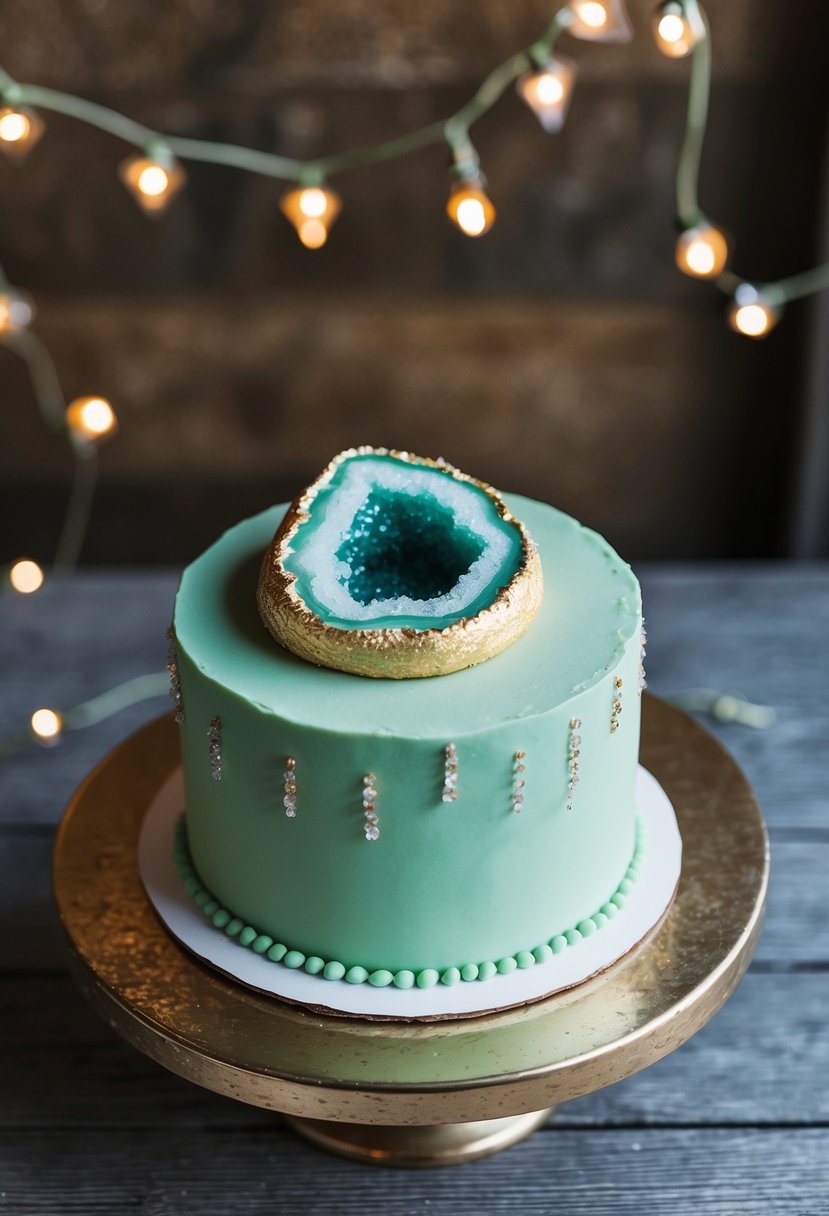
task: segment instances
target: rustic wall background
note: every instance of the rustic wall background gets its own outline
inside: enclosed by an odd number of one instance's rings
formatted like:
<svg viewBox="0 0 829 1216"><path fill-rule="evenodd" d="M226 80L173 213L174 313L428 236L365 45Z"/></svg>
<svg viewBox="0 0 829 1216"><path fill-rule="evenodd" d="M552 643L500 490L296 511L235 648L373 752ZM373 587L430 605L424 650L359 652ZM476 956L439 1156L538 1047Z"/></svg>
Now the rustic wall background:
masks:
<svg viewBox="0 0 829 1216"><path fill-rule="evenodd" d="M783 324L762 344L733 335L725 326L723 301L712 288L685 279L673 268L672 192L686 97L687 66L661 58L650 37L651 0L630 0L637 38L623 48L561 41L582 67L567 126L551 138L512 94L475 131L499 220L487 238L470 242L445 219L446 157L438 148L336 180L345 208L325 251L306 252L278 211L279 184L216 168L192 165L187 189L162 220L147 221L114 176L124 146L103 134L47 114L48 132L23 165L0 162L0 257L12 281L37 295L37 330L51 347L67 394L104 393L116 406L122 430L102 454L103 482L84 556L91 561L184 561L240 515L295 493L338 449L360 442L384 443L447 458L498 485L548 499L602 531L629 557L756 556L786 552L797 499L806 378L816 340L814 303L792 305ZM302 157L379 139L451 112L495 62L533 39L554 8L538 0L475 4L468 0L386 0L7 0L0 10L0 58L14 77L86 94L160 129L195 137L230 139ZM818 259L827 88L829 9L817 0L708 0L715 54L715 83L701 194L710 216L737 235L737 270L764 279L803 269ZM70 463L61 444L43 431L22 367L0 347L0 496L9 553L50 559L65 497Z"/></svg>

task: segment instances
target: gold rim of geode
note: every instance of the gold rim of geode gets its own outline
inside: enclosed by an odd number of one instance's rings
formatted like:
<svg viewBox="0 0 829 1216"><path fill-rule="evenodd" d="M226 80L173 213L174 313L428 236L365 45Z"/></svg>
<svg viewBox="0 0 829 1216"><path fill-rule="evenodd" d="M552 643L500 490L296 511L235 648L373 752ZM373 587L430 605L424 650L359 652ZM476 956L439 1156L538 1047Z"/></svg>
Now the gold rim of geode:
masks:
<svg viewBox="0 0 829 1216"><path fill-rule="evenodd" d="M274 639L293 653L316 665L369 677L399 679L443 675L483 662L508 648L526 631L538 610L543 596L543 580L539 553L524 524L512 515L502 498L491 486L466 474L446 462L391 449L363 446L340 452L307 488L292 502L263 559L257 590L257 601L261 618ZM521 564L508 583L498 590L492 602L475 615L463 618L443 628L418 629L389 627L347 629L326 623L308 606L296 590L297 576L283 567L296 531L310 519L312 503L345 461L358 456L380 456L434 469L483 491L493 503L501 520L515 527L521 538Z"/></svg>

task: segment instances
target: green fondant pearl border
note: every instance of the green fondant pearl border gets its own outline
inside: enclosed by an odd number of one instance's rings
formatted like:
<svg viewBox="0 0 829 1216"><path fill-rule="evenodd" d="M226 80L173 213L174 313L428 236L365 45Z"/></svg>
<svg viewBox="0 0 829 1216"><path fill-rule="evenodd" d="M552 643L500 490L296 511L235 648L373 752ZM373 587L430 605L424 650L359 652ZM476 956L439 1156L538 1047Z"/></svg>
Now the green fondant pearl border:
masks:
<svg viewBox="0 0 829 1216"><path fill-rule="evenodd" d="M190 857L185 819L183 814L176 824L173 857L186 891L190 894L198 908L215 927L269 961L328 980L382 987L393 986L400 989L431 988L439 984L454 986L461 982L483 982L497 974L505 975L543 963L602 928L622 908L640 873L640 863L644 853L644 829L641 817L637 816L634 852L624 876L609 899L596 913L531 950L522 950L498 960L447 967L442 970L427 968L416 971L405 969L391 970L382 968L371 971L360 965L347 966L336 960L328 960L290 948L254 928L222 907L201 883Z"/></svg>

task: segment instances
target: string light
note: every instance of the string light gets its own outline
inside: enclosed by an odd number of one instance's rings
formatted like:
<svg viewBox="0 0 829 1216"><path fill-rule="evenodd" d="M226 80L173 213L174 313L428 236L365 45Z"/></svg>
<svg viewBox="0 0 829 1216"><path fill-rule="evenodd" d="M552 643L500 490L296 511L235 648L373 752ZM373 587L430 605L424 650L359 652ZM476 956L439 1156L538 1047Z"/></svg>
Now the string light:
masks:
<svg viewBox="0 0 829 1216"><path fill-rule="evenodd" d="M98 442L117 431L117 418L109 401L102 397L88 396L75 399L66 408L66 422L71 434L78 440L85 442Z"/></svg>
<svg viewBox="0 0 829 1216"><path fill-rule="evenodd" d="M752 338L764 338L775 326L782 316L782 308L771 301L757 288L752 284L743 282L737 287L729 310L729 323L735 331Z"/></svg>
<svg viewBox="0 0 829 1216"><path fill-rule="evenodd" d="M25 158L42 136L45 126L42 120L36 112L26 107L7 106L0 107L0 147L9 157L20 160Z"/></svg>
<svg viewBox="0 0 829 1216"><path fill-rule="evenodd" d="M465 235L475 237L483 235L491 228L496 216L495 208L488 196L484 177L478 171L467 171L452 187L446 208L448 216Z"/></svg>
<svg viewBox="0 0 829 1216"><path fill-rule="evenodd" d="M693 21L681 0L667 0L657 10L654 21L654 31L657 44L662 53L671 58L682 58L690 54L704 32ZM699 15L695 6L692 14Z"/></svg>
<svg viewBox="0 0 829 1216"><path fill-rule="evenodd" d="M564 124L572 95L578 67L572 60L557 56L549 58L538 70L525 72L516 83L516 89L519 95L535 114L544 129L550 134L560 130Z"/></svg>
<svg viewBox="0 0 829 1216"><path fill-rule="evenodd" d="M44 581L44 573L38 563L30 559L19 559L12 563L7 572L7 579L13 590L24 595L32 594L40 589Z"/></svg>
<svg viewBox="0 0 829 1216"><path fill-rule="evenodd" d="M676 265L688 276L704 279L715 279L724 269L728 259L729 248L727 238L723 232L705 220L681 233L676 246Z"/></svg>
<svg viewBox="0 0 829 1216"><path fill-rule="evenodd" d="M342 204L340 197L335 191L320 185L295 188L285 193L280 200L280 209L294 227L301 242L306 248L315 249L322 247L326 243L332 226L341 211Z"/></svg>
<svg viewBox="0 0 829 1216"><path fill-rule="evenodd" d="M129 157L121 163L118 170L120 178L144 211L150 215L157 216L165 211L186 182L186 174L183 168L163 145L148 148L146 155Z"/></svg>
<svg viewBox="0 0 829 1216"><path fill-rule="evenodd" d="M31 298L23 293L12 290L0 291L0 335L13 333L28 326L34 317L34 306Z"/></svg>
<svg viewBox="0 0 829 1216"><path fill-rule="evenodd" d="M628 42L632 37L633 31L624 4L621 0L570 0L569 9L570 19L567 25L568 32L578 38L585 40L612 43Z"/></svg>
<svg viewBox="0 0 829 1216"><path fill-rule="evenodd" d="M39 708L32 714L30 722L33 735L36 741L44 746L52 746L59 742L63 729L63 719L60 713L50 708Z"/></svg>

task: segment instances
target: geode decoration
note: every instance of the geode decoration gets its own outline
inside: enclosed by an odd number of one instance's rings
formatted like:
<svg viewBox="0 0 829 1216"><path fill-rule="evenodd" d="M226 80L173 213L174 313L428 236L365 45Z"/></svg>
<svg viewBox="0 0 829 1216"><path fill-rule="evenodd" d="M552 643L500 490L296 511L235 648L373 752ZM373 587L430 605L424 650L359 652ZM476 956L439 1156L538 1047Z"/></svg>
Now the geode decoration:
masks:
<svg viewBox="0 0 829 1216"><path fill-rule="evenodd" d="M360 447L342 452L291 504L264 558L257 591L259 611L268 630L281 645L314 664L370 677L395 679L446 674L477 664L505 650L526 630L542 602L543 586L540 558L527 530L492 488L445 463L383 448Z"/></svg>

